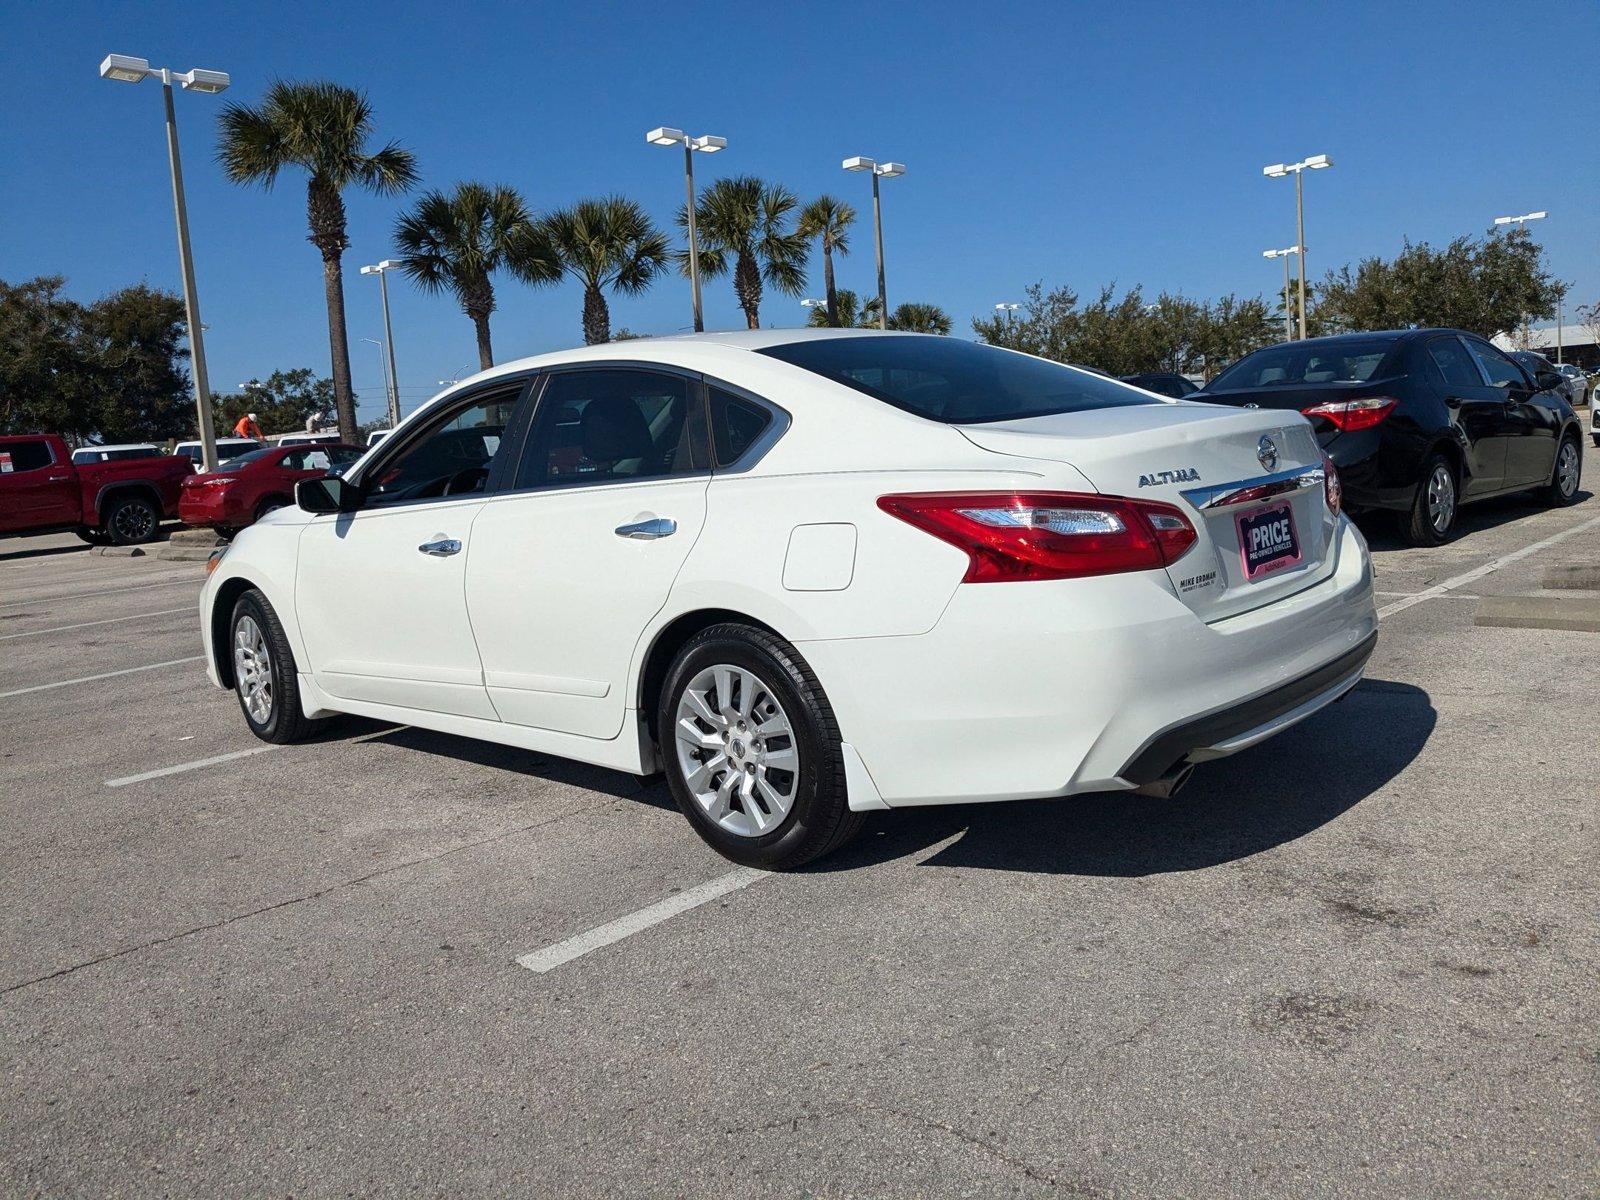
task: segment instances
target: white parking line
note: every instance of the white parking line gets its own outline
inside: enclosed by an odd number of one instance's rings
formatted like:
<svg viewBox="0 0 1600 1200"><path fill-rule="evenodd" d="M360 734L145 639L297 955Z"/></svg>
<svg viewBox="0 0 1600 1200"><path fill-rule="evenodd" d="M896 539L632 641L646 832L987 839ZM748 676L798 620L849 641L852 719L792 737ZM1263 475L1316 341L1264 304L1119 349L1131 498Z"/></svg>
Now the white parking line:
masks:
<svg viewBox="0 0 1600 1200"><path fill-rule="evenodd" d="M162 581L89 591L80 591L33 597L9 599L0 602L7 605L43 604L63 600L73 600L174 586L181 584L204 585L205 579L187 576Z"/></svg>
<svg viewBox="0 0 1600 1200"><path fill-rule="evenodd" d="M1600 525L1600 515L1551 536L1507 554L1479 567L1448 579L1422 591L1378 608L1378 617L1383 618L1430 599L1444 595L1571 537Z"/></svg>
<svg viewBox="0 0 1600 1200"><path fill-rule="evenodd" d="M280 744L267 744L239 751L223 754L138 774L104 781L105 786L115 788L182 773L224 763L283 748Z"/></svg>
<svg viewBox="0 0 1600 1200"><path fill-rule="evenodd" d="M0 698L7 698L84 683L97 681L139 672L202 661L204 656L197 655L175 660L171 660L87 676L1 692Z"/></svg>
<svg viewBox="0 0 1600 1200"><path fill-rule="evenodd" d="M108 624L184 613L193 614L197 611L192 605L185 607L99 620L83 622L45 629L0 635L0 641L64 632Z"/></svg>
<svg viewBox="0 0 1600 1200"><path fill-rule="evenodd" d="M515 959L519 965L537 973L544 973L605 947L767 877L769 873L752 868L741 868L575 936Z"/></svg>

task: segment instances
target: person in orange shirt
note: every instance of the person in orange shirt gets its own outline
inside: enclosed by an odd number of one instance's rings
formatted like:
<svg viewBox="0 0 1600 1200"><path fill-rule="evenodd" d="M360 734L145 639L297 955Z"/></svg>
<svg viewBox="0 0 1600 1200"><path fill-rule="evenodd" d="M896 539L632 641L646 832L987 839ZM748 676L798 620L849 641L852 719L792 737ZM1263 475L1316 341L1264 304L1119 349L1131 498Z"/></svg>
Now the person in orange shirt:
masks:
<svg viewBox="0 0 1600 1200"><path fill-rule="evenodd" d="M240 418L234 429L235 436L243 438L253 438L258 440L263 437L262 431L257 421L257 415L252 412Z"/></svg>

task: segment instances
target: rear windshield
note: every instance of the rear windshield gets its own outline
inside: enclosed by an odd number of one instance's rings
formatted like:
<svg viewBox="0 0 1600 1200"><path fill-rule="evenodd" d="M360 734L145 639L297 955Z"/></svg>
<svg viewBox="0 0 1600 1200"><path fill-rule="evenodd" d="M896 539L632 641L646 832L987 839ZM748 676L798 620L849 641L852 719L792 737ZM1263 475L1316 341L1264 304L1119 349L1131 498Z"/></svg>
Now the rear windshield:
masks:
<svg viewBox="0 0 1600 1200"><path fill-rule="evenodd" d="M1266 348L1247 356L1218 375L1208 386L1209 391L1304 384L1326 384L1342 382L1364 382L1373 378L1395 344L1393 338L1374 338L1320 345L1296 343Z"/></svg>
<svg viewBox="0 0 1600 1200"><path fill-rule="evenodd" d="M219 468L219 473L237 471L276 452L276 448L265 448L247 452L224 460L227 465L223 468ZM219 456L226 454L226 448L219 446Z"/></svg>
<svg viewBox="0 0 1600 1200"><path fill-rule="evenodd" d="M955 424L991 422L1103 408L1152 404L1161 402L1104 376L1044 360L951 337L867 335L799 341L758 351L846 385L882 401L933 420Z"/></svg>

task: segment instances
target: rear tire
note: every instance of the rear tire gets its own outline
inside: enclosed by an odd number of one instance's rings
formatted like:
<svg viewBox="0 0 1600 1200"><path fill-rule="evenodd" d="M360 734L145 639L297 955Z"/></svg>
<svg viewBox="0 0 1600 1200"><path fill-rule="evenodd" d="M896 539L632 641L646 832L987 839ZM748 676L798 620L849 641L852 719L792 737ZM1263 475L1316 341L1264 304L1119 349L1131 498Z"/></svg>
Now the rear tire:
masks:
<svg viewBox="0 0 1600 1200"><path fill-rule="evenodd" d="M672 795L698 834L722 855L738 863L776 871L794 869L841 846L859 831L864 818L849 809L838 724L821 685L794 647L767 631L731 622L710 627L691 639L680 651L668 671L658 704L657 725L660 756Z"/></svg>
<svg viewBox="0 0 1600 1200"><path fill-rule="evenodd" d="M114 498L109 504L103 518L103 528L111 543L119 546L145 543L155 539L159 528L160 516L153 504L145 497L134 494Z"/></svg>
<svg viewBox="0 0 1600 1200"><path fill-rule="evenodd" d="M1539 493L1540 499L1549 506L1564 507L1575 503L1581 482L1582 458L1581 444L1577 436L1569 434L1563 437L1559 445L1553 466L1551 479Z"/></svg>
<svg viewBox="0 0 1600 1200"><path fill-rule="evenodd" d="M319 730L325 722L307 719L300 702L297 671L293 654L275 611L260 591L252 588L238 598L229 622L229 641L225 649L232 659L235 691L250 730L263 741L285 744L302 740Z"/></svg>
<svg viewBox="0 0 1600 1200"><path fill-rule="evenodd" d="M1449 541L1454 534L1459 510L1459 481L1453 465L1444 454L1435 451L1426 461L1411 509L1404 523L1406 539L1414 546L1437 546Z"/></svg>

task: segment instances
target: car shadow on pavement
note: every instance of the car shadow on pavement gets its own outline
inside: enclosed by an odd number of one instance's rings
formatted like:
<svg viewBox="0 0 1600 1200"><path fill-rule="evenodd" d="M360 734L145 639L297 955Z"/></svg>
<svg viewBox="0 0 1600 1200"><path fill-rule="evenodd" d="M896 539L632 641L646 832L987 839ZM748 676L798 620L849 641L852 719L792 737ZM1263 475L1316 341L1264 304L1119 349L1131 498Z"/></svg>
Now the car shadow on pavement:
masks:
<svg viewBox="0 0 1600 1200"><path fill-rule="evenodd" d="M81 544L39 547L0 552L0 563L25 560L33 558L71 554L87 554L93 547L86 543Z"/></svg>
<svg viewBox="0 0 1600 1200"><path fill-rule="evenodd" d="M1047 800L904 810L877 814L858 841L806 869L821 872L849 870L909 857L959 834L959 838L920 861L922 866L979 868L1045 873L1129 877L1203 869L1247 857L1299 838L1336 818L1383 787L1416 759L1434 730L1436 715L1428 693L1410 684L1367 679L1336 704L1257 747L1201 766L1176 798L1158 799L1123 793L1102 793Z"/></svg>
<svg viewBox="0 0 1600 1200"><path fill-rule="evenodd" d="M1461 508L1452 543L1547 510L1547 506L1530 493L1521 493L1466 505ZM1405 552L1414 549L1401 533L1401 516L1387 511L1369 510L1355 515L1354 519L1374 553ZM1591 498L1592 494L1580 486L1574 504L1580 504Z"/></svg>

